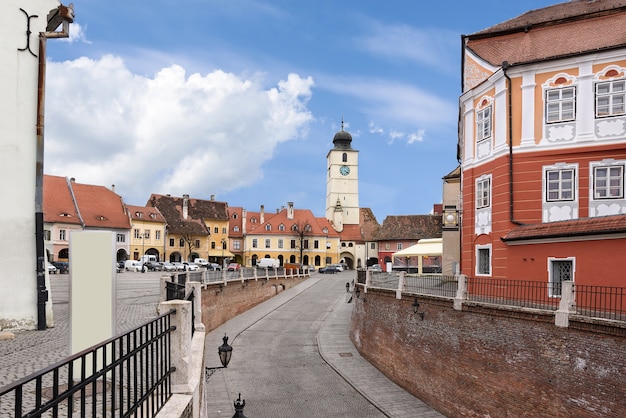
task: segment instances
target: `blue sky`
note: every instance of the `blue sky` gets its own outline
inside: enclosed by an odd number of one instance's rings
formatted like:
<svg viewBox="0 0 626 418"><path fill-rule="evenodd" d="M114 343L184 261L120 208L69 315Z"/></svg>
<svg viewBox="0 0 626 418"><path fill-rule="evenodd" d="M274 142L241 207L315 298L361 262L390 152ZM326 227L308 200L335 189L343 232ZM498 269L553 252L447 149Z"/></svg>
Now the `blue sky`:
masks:
<svg viewBox="0 0 626 418"><path fill-rule="evenodd" d="M73 0L76 18L70 40L49 40L46 102L45 173L76 178L76 182L112 186L129 204L144 205L151 193L210 198L255 211L262 205L270 212L293 201L296 208L311 209L316 216L325 216L326 156L343 119L359 155L360 207L370 207L381 224L387 215L426 214L441 200L442 177L456 167L458 100L460 93L461 34L471 34L534 9L558 3L538 0L514 1L492 0L432 2L387 0L302 1L284 0L153 0L149 2L109 0Z"/></svg>

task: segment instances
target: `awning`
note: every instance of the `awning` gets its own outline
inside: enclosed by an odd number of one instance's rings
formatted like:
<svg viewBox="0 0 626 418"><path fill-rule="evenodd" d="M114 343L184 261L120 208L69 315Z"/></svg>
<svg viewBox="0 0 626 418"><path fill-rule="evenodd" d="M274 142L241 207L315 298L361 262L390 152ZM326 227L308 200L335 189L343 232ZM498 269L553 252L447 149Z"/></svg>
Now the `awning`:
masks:
<svg viewBox="0 0 626 418"><path fill-rule="evenodd" d="M395 257L427 256L433 256L442 255L442 238L435 238L431 239L422 239L416 244L407 248L392 254Z"/></svg>

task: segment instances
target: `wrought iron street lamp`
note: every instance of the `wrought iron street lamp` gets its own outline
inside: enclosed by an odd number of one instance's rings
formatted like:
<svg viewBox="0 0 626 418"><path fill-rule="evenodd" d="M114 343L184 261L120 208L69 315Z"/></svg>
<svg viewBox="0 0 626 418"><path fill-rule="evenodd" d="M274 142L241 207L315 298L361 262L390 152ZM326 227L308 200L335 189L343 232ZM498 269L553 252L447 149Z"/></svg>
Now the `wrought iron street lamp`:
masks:
<svg viewBox="0 0 626 418"><path fill-rule="evenodd" d="M218 348L218 352L220 360L224 368L226 368L230 361L232 354L233 347L228 344L228 338L225 333L223 340L223 344Z"/></svg>

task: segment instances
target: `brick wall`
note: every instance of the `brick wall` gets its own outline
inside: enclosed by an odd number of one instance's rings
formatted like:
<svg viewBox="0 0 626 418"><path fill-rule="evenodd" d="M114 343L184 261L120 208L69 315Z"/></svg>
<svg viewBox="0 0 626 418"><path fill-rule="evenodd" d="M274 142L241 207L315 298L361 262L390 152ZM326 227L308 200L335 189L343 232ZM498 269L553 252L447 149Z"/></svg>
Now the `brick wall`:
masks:
<svg viewBox="0 0 626 418"><path fill-rule="evenodd" d="M423 321L413 313L412 305L414 298L405 296L402 300L395 299L395 293L369 289L355 304L351 327L351 338L362 355L405 389L449 417L626 417L626 336L623 328L612 335L592 326L563 328L555 327L553 315L489 309L477 306L464 306L464 311L454 311L451 301L419 297L419 311L425 313Z"/></svg>
<svg viewBox="0 0 626 418"><path fill-rule="evenodd" d="M247 279L243 282L239 281L229 281L227 285L222 282L211 283L203 286L202 291L202 321L208 333L235 316L244 312L262 302L274 296L284 290L295 286L309 277L302 276L290 278L270 279L261 278L257 279Z"/></svg>

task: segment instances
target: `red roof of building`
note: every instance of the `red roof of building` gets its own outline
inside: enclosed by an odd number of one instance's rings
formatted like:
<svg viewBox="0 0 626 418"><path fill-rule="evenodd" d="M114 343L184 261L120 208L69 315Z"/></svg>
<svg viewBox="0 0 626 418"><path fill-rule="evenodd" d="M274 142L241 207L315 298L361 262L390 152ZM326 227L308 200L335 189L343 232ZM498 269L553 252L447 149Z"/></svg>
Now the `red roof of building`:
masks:
<svg viewBox="0 0 626 418"><path fill-rule="evenodd" d="M126 211L121 197L106 187L93 185L79 184L72 180L71 184L80 214L86 228L130 229L130 220Z"/></svg>
<svg viewBox="0 0 626 418"><path fill-rule="evenodd" d="M626 233L626 215L611 216L588 218L564 221L519 226L508 232L505 236L500 239L505 242L510 242L528 240L556 238L574 237Z"/></svg>
<svg viewBox="0 0 626 418"><path fill-rule="evenodd" d="M626 45L626 32L616 29L626 27L626 0L575 0L527 12L517 17L466 37L466 46L492 65L499 66L505 61L512 65L562 57Z"/></svg>
<svg viewBox="0 0 626 418"><path fill-rule="evenodd" d="M151 222L166 223L165 219L160 212L156 207L147 206L142 206L126 205L130 216L133 221L140 221Z"/></svg>
<svg viewBox="0 0 626 418"><path fill-rule="evenodd" d="M44 175L43 182L43 202L44 222L56 223L79 224L83 224L76 209L75 203L71 193L68 179L64 177Z"/></svg>

